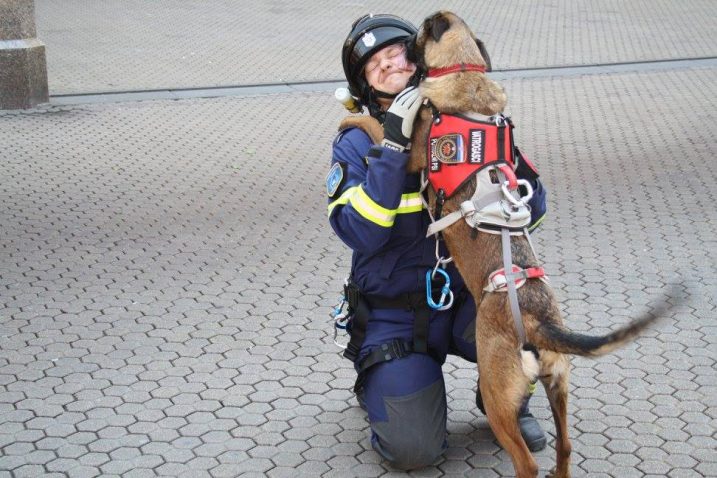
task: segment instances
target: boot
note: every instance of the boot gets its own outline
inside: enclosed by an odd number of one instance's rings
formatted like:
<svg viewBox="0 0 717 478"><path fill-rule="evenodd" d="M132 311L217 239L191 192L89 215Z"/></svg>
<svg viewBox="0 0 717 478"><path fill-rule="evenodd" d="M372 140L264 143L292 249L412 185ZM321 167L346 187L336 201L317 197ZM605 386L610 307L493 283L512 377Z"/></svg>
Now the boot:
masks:
<svg viewBox="0 0 717 478"><path fill-rule="evenodd" d="M528 403L532 394L532 390L524 400L520 408L518 415L518 422L521 434L531 452L535 452L543 450L547 444L546 436L535 417L529 412ZM479 386L476 392L476 404L485 416L485 411Z"/></svg>

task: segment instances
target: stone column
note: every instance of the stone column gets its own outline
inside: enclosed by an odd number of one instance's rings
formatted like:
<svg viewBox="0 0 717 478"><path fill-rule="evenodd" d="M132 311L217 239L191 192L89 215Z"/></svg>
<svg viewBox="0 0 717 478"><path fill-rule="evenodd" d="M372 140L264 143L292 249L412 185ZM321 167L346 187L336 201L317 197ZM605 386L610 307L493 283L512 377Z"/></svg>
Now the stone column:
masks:
<svg viewBox="0 0 717 478"><path fill-rule="evenodd" d="M34 0L0 0L0 109L22 109L31 108L40 103L45 103L49 101L48 92L47 73L44 44L36 38L35 15Z"/></svg>

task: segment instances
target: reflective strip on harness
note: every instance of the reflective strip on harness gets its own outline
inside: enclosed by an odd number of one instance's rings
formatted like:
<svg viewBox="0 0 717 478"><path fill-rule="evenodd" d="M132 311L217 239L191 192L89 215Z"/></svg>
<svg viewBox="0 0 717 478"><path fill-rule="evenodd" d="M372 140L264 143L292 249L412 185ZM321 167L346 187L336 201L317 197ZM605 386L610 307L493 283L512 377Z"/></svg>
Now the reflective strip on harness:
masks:
<svg viewBox="0 0 717 478"><path fill-rule="evenodd" d="M512 267L512 271L516 288L519 288L524 285L527 279L540 278L544 278L545 274L544 269L541 267L522 268L513 264ZM504 268L501 268L490 274L488 280L488 284L483 290L487 292L507 292L507 282Z"/></svg>

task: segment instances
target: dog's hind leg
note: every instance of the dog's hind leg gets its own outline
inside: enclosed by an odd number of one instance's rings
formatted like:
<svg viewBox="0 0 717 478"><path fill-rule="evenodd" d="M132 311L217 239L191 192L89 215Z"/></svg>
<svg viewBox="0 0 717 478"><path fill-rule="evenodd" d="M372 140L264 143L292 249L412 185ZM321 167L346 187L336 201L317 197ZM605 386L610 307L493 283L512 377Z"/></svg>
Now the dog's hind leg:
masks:
<svg viewBox="0 0 717 478"><path fill-rule="evenodd" d="M547 478L570 478L570 464L571 444L569 440L567 426L567 408L569 369L568 357L550 352L541 352L544 368L549 374L541 374L541 381L545 389L552 410L556 431L556 465L547 476Z"/></svg>
<svg viewBox="0 0 717 478"><path fill-rule="evenodd" d="M538 466L521 435L518 423L518 411L527 391L528 381L522 370L517 345L513 343L506 343L495 336L489 337L486 332L481 332L479 325L478 330L479 337L478 360L480 375L480 388L489 423L498 441L511 458L518 478L536 478L538 473Z"/></svg>

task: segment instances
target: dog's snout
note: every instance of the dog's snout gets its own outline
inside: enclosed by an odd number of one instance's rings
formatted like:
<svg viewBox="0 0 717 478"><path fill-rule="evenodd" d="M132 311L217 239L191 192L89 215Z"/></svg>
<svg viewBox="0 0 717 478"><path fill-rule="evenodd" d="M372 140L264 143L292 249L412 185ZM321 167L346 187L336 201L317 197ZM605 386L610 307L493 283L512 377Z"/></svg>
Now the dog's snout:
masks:
<svg viewBox="0 0 717 478"><path fill-rule="evenodd" d="M424 28L427 33L432 37L435 42L439 42L441 37L450 27L450 21L445 16L442 12L438 12L425 20L424 24Z"/></svg>

